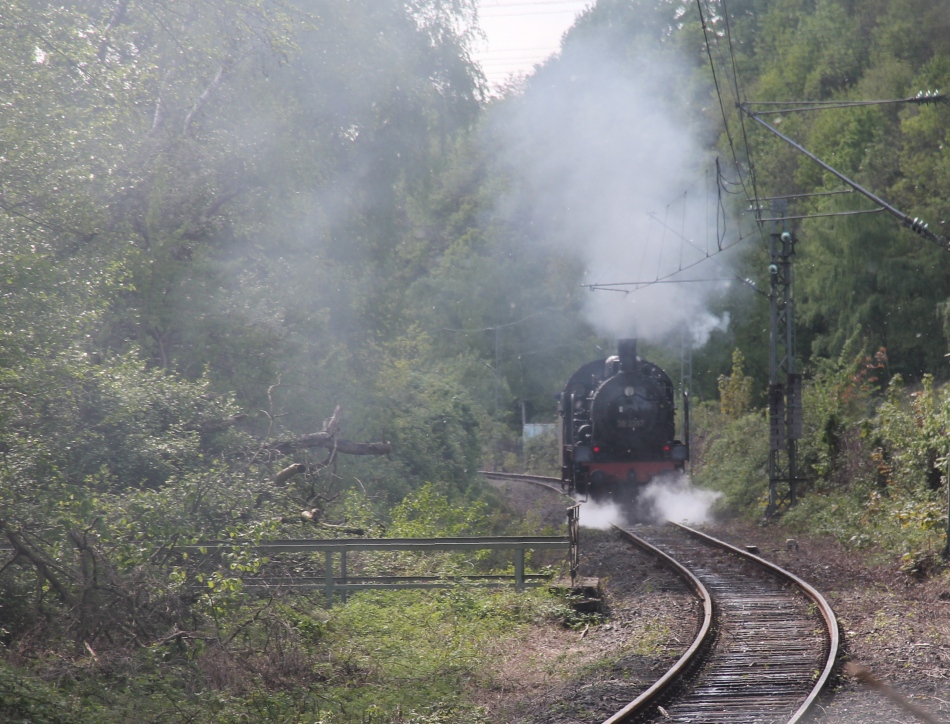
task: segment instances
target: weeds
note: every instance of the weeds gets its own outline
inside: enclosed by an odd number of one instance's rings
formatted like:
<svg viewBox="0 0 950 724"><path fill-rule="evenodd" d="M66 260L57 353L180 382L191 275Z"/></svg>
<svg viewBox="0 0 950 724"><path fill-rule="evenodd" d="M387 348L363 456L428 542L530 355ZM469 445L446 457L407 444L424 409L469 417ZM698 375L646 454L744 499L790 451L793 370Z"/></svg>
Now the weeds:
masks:
<svg viewBox="0 0 950 724"><path fill-rule="evenodd" d="M805 434L799 444L799 505L784 515L784 523L798 532L832 536L847 546L876 551L901 565L903 572L920 579L943 569L940 552L945 544L947 507L947 477L950 431L950 385L939 388L926 376L919 386L909 390L898 375L883 389L880 377L887 358L883 349L873 356L858 354L848 348L837 361L822 363L805 384ZM719 505L724 512L756 520L762 517L767 486L767 421L761 411L730 418L707 404L694 417L697 431L694 442L694 476L699 484L725 493Z"/></svg>

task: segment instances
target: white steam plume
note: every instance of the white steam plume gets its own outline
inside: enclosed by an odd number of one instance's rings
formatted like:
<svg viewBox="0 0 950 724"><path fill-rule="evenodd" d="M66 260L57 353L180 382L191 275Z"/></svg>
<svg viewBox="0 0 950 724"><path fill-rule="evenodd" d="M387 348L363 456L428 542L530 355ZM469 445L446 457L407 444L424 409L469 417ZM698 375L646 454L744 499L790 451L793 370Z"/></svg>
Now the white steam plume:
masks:
<svg viewBox="0 0 950 724"><path fill-rule="evenodd" d="M604 530L609 529L613 524L623 527L626 523L626 518L620 506L612 501L602 501L589 500L581 504L579 521L581 526L592 529Z"/></svg>
<svg viewBox="0 0 950 724"><path fill-rule="evenodd" d="M631 523L648 524L661 524L667 521L696 525L701 525L713 519L713 505L723 494L693 487L690 477L682 473L673 473L659 476L644 487L634 499L621 504L611 501L588 500L580 507L580 523L584 528L607 529L613 524L623 527Z"/></svg>
<svg viewBox="0 0 950 724"><path fill-rule="evenodd" d="M638 498L638 512L645 518L658 523L667 521L698 525L704 524L712 519L712 507L722 493L694 488L688 475L678 474L674 476L663 476L648 484Z"/></svg>
<svg viewBox="0 0 950 724"><path fill-rule="evenodd" d="M598 290L587 295L584 314L601 333L616 337L636 336L655 339L690 323L695 342L705 342L710 330L728 325L728 318L713 318L707 310L707 299L718 284L695 280L725 277L723 270L711 262L697 263L717 250L716 204L711 202L716 178L704 178L704 154L684 118L690 114L672 110L664 101L687 74L665 61L661 63L647 57L619 63L596 48L573 43L558 62L538 72L522 97L510 99L499 114L501 126L496 129L504 147L508 170L514 182L504 215L526 220L530 236L558 250L573 253L584 266L584 284L689 280L693 283L654 283L629 294Z"/></svg>

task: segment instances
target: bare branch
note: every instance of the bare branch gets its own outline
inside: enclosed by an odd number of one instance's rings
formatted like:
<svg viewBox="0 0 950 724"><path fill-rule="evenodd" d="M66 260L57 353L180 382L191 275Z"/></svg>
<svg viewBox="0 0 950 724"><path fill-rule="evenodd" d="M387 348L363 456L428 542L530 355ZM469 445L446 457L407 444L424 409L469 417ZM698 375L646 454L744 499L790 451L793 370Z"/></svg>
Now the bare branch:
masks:
<svg viewBox="0 0 950 724"><path fill-rule="evenodd" d="M300 463L291 465L278 472L274 480L274 484L277 486L281 486L285 484L293 477L307 470L307 465Z"/></svg>
<svg viewBox="0 0 950 724"><path fill-rule="evenodd" d="M155 134L163 124L165 119L166 110L161 88L160 87L154 113L152 125L148 134L150 136ZM175 76L175 69L173 68L167 71L163 80L163 85L167 86Z"/></svg>
<svg viewBox="0 0 950 724"><path fill-rule="evenodd" d="M21 556L31 562L41 576L46 579L64 602L69 605L73 604L73 597L67 588L51 570L52 566L46 561L41 553L32 549L19 534L13 531L4 521L0 520L0 528L14 547L17 556Z"/></svg>
<svg viewBox="0 0 950 724"><path fill-rule="evenodd" d="M324 421L323 426L323 432L332 435L336 435L339 431L342 421L342 406L337 404L331 417Z"/></svg>
<svg viewBox="0 0 950 724"><path fill-rule="evenodd" d="M183 135L188 136L191 125L195 117L207 103L211 98L213 94L223 81L230 69L233 62L230 58L226 58L222 63L215 77L209 85L197 100L185 118L183 125Z"/></svg>
<svg viewBox="0 0 950 724"><path fill-rule="evenodd" d="M283 441L267 446L270 450L281 453L286 454L298 449L316 447L330 449L334 448L341 453L355 455L386 455L392 453L392 445L389 441L366 443L361 443L338 439L324 431L301 436L295 439Z"/></svg>

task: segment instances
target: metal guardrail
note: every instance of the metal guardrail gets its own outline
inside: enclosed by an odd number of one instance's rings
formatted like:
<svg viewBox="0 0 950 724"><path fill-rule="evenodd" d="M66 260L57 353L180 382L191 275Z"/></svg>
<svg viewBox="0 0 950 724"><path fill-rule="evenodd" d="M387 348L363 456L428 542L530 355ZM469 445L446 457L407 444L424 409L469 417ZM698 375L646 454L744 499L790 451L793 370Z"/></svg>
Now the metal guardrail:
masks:
<svg viewBox="0 0 950 724"><path fill-rule="evenodd" d="M559 549L576 550L576 545L569 536L492 536L488 537L433 538L282 540L267 541L254 545L241 542L210 541L176 547L177 550L201 554L249 547L262 554L292 553L323 553L325 557L324 575L320 577L274 577L248 578L244 583L245 588L254 589L293 588L299 590L324 590L328 607L332 606L335 593L340 593L344 601L349 592L377 589L433 588L450 586L462 581L469 581L477 585L487 586L514 585L517 591L543 584L547 576L525 573L525 551ZM352 551L424 552L445 551L472 551L489 550L513 550L515 575L441 577L405 576L347 577L347 554ZM335 575L334 556L339 558L339 576Z"/></svg>
<svg viewBox="0 0 950 724"><path fill-rule="evenodd" d="M549 576L525 573L525 551L530 550L568 549L572 585L577 577L579 541L578 505L568 509L568 536L490 536L443 538L335 539L296 539L272 540L253 544L243 541L207 541L194 544L174 546L174 550L195 554L207 554L213 551L226 551L249 548L261 554L300 553L323 553L325 557L324 575L320 577L250 577L242 582L245 588L267 590L285 588L300 590L324 589L329 608L337 591L345 601L348 592L362 590L448 587L462 581L482 586L514 585L517 591L543 584ZM398 576L352 577L347 575L347 554L352 551L424 552L447 551L475 551L480 550L514 550L514 575L483 575L434 577L428 576ZM334 573L334 555L339 557L339 577ZM0 545L0 551L15 551L12 546Z"/></svg>

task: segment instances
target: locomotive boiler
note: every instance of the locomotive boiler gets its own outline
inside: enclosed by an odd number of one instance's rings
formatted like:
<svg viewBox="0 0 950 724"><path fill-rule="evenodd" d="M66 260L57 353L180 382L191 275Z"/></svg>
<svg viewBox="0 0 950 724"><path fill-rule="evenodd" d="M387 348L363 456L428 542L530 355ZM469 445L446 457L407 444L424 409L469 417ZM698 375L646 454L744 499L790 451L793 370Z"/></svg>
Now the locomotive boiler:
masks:
<svg viewBox="0 0 950 724"><path fill-rule="evenodd" d="M634 500L641 489L656 476L683 470L688 459L688 446L675 438L674 387L668 375L658 366L637 357L637 339L623 339L618 341L618 354L586 363L571 376L559 398L561 465L562 483L569 491L597 499L612 498L622 501ZM688 421L688 401L684 395L684 420Z"/></svg>

